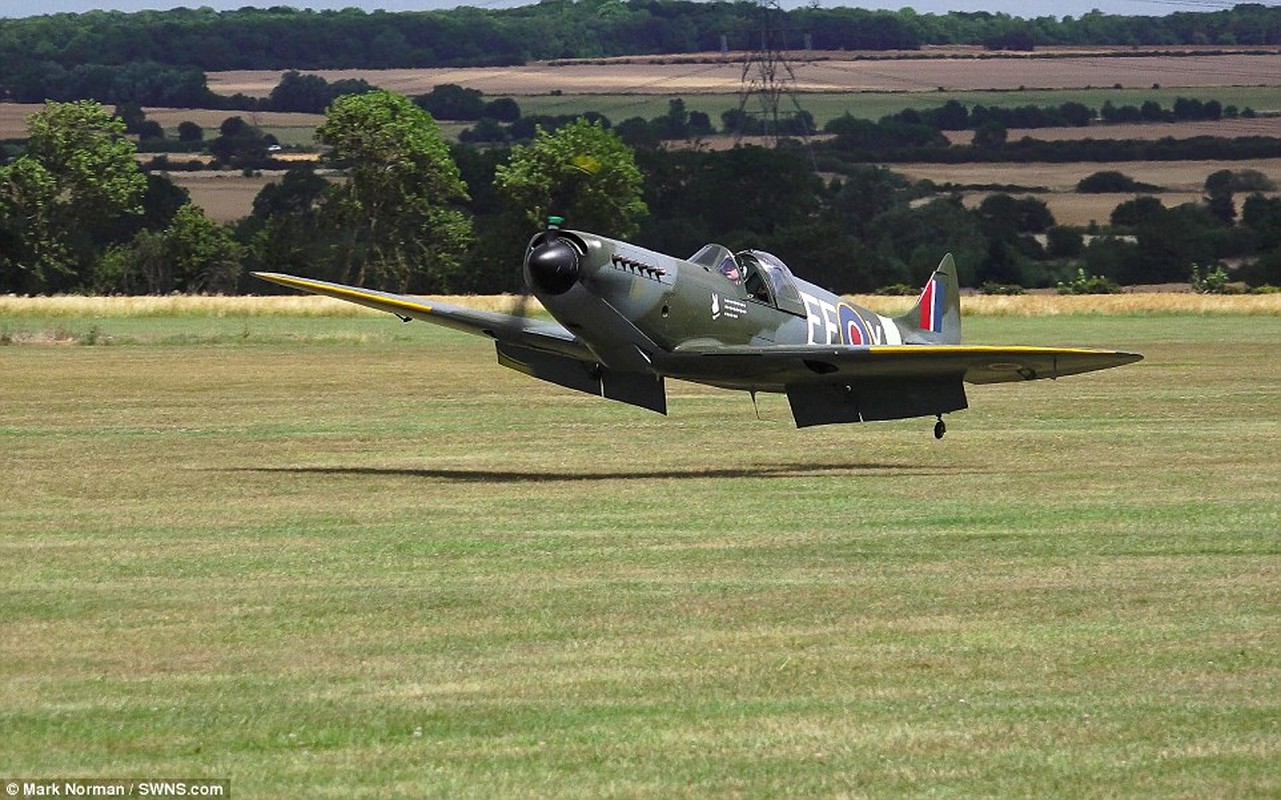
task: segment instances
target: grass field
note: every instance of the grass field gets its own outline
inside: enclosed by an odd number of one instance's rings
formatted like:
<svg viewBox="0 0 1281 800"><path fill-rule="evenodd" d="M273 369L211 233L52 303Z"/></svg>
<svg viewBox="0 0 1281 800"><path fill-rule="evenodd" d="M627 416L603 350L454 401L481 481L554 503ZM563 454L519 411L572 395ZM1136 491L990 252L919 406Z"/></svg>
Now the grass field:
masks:
<svg viewBox="0 0 1281 800"><path fill-rule="evenodd" d="M0 774L36 776L229 777L234 797L398 797L1274 797L1281 793L1281 362L1281 315L1217 313L966 317L971 342L1117 346L1145 353L1140 365L1054 382L974 389L943 442L932 440L929 420L795 430L779 397L762 397L760 422L746 396L676 383L668 418L544 385L498 367L485 341L382 316L173 309L130 314L101 308L78 315L2 306L0 340L99 343L0 346L0 445L8 485L1 501Z"/></svg>

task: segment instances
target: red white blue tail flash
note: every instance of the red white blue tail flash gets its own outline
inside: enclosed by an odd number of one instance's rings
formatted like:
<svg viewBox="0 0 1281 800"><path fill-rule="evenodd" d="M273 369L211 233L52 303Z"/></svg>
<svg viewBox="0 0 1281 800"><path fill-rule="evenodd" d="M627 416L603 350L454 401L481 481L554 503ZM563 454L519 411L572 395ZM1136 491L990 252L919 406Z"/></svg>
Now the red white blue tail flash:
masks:
<svg viewBox="0 0 1281 800"><path fill-rule="evenodd" d="M942 333L946 298L946 287L940 279L939 273L935 273L926 285L918 302L920 313L919 327L923 330L938 333Z"/></svg>

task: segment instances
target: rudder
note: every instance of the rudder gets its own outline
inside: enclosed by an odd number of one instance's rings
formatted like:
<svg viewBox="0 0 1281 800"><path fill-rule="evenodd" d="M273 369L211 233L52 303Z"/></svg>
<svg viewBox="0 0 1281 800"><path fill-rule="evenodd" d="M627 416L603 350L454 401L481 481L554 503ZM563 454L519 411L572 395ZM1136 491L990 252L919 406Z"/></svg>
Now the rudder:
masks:
<svg viewBox="0 0 1281 800"><path fill-rule="evenodd" d="M944 256L937 268L927 281L914 307L906 313L894 318L904 344L959 344L961 340L961 322L959 298L959 286L953 257L950 253Z"/></svg>

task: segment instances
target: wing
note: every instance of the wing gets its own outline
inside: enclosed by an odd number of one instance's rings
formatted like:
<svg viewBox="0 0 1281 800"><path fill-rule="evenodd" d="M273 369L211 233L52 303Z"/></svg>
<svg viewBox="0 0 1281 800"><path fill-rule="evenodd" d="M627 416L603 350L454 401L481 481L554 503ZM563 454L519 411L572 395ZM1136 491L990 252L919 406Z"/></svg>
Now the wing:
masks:
<svg viewBox="0 0 1281 800"><path fill-rule="evenodd" d="M594 361L595 357L579 339L560 324L512 315L477 310L418 297L397 294L275 273L254 272L256 277L302 291L331 297L393 314L405 320L416 319L470 333L487 336L499 342L515 344L527 348L564 355L577 360Z"/></svg>
<svg viewBox="0 0 1281 800"><path fill-rule="evenodd" d="M1142 355L1125 352L1089 349L1003 346L921 345L882 346L735 346L676 349L683 378L701 372L714 379L706 382L738 388L780 390L788 386L846 381L959 379L970 383L981 384L1054 378L1124 365L1140 360Z"/></svg>
<svg viewBox="0 0 1281 800"><path fill-rule="evenodd" d="M767 346L707 347L682 351L677 360L685 378L732 388L786 392L797 427L827 424L941 415L967 407L963 383L991 383L1052 378L1123 365L1141 359L1137 354L1109 351L1062 348L935 345L855 347Z"/></svg>

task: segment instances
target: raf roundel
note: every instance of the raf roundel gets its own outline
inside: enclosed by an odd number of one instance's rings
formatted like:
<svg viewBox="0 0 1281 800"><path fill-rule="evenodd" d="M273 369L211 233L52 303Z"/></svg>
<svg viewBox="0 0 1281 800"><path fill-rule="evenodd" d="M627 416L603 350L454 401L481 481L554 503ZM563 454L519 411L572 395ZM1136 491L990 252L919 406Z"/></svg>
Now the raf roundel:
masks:
<svg viewBox="0 0 1281 800"><path fill-rule="evenodd" d="M853 345L866 345L871 344L871 336L865 322L852 307L844 303L838 305L839 324L846 344Z"/></svg>

